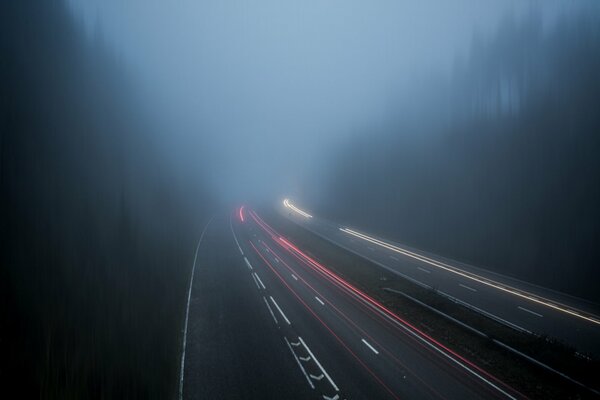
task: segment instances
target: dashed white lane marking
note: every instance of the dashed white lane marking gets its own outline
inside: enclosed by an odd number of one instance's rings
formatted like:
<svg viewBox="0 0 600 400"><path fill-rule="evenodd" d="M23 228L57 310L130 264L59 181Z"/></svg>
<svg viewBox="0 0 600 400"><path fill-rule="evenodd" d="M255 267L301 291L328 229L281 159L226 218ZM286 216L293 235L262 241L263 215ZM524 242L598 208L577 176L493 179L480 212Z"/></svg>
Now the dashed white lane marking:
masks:
<svg viewBox="0 0 600 400"><path fill-rule="evenodd" d="M421 270L421 271L429 274L432 272L428 270L421 267L417 267L417 269Z"/></svg>
<svg viewBox="0 0 600 400"><path fill-rule="evenodd" d="M321 305L325 305L325 303L319 298L315 296L315 298Z"/></svg>
<svg viewBox="0 0 600 400"><path fill-rule="evenodd" d="M252 277L258 289L260 290L261 288L257 280L255 275L253 274L251 274Z"/></svg>
<svg viewBox="0 0 600 400"><path fill-rule="evenodd" d="M288 339L284 335L284 338L288 347L293 355L293 356L296 361L302 372L306 378L311 388L314 389L314 385L305 370L300 361L293 350Z"/></svg>
<svg viewBox="0 0 600 400"><path fill-rule="evenodd" d="M263 290L267 288L265 286L260 278L257 273L254 273Z"/></svg>
<svg viewBox="0 0 600 400"><path fill-rule="evenodd" d="M518 306L518 310L519 309L526 312L530 313L538 317L543 317L543 315L528 309L520 306Z"/></svg>
<svg viewBox="0 0 600 400"><path fill-rule="evenodd" d="M250 271L251 270L254 268L252 266L246 257L244 257L244 260Z"/></svg>
<svg viewBox="0 0 600 400"><path fill-rule="evenodd" d="M279 263L279 259L276 257L274 257L275 262L278 263Z"/></svg>
<svg viewBox="0 0 600 400"><path fill-rule="evenodd" d="M263 295L263 299L272 317L276 324L278 324L278 321L269 304L265 297Z"/></svg>
<svg viewBox="0 0 600 400"><path fill-rule="evenodd" d="M321 371L323 373L334 389L335 391L339 391L338 387L337 386L315 356L306 344L301 337L298 337L299 341L300 341Z"/></svg>
<svg viewBox="0 0 600 400"><path fill-rule="evenodd" d="M370 349L376 354L379 354L379 352L370 344L364 339L361 339L362 342Z"/></svg>
<svg viewBox="0 0 600 400"><path fill-rule="evenodd" d="M293 274L291 275L293 279L298 280L298 278Z"/></svg>
<svg viewBox="0 0 600 400"><path fill-rule="evenodd" d="M477 292L477 289L475 289L466 285L462 284L460 284L458 285L468 290L475 292Z"/></svg>
<svg viewBox="0 0 600 400"><path fill-rule="evenodd" d="M292 324L283 312L272 296L268 296L270 297L270 299L282 316L289 326L290 325Z"/></svg>
<svg viewBox="0 0 600 400"><path fill-rule="evenodd" d="M400 260L396 257L394 256L390 256L388 257L396 261L398 261Z"/></svg>
<svg viewBox="0 0 600 400"><path fill-rule="evenodd" d="M530 331L520 326L502 318L498 316L487 311L477 307L469 303L452 296L438 289L438 293L439 293L455 302L473 310L499 322L519 331L531 334Z"/></svg>

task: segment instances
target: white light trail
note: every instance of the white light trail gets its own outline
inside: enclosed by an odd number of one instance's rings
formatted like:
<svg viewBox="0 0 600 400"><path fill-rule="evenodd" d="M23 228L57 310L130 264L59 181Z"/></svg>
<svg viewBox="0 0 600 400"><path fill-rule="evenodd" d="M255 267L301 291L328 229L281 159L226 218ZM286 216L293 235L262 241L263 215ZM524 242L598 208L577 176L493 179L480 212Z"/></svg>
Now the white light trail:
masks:
<svg viewBox="0 0 600 400"><path fill-rule="evenodd" d="M585 315L580 311L561 304L530 293L494 281L470 272L465 271L422 255L401 248L348 228L339 228L339 230L346 233L393 251L418 260L433 266L447 271L488 286L550 308L577 317L595 324L600 325L600 320L592 316Z"/></svg>
<svg viewBox="0 0 600 400"><path fill-rule="evenodd" d="M297 213L305 217L306 218L312 218L312 215L311 215L300 209L296 207L286 198L283 201L284 206L291 209Z"/></svg>

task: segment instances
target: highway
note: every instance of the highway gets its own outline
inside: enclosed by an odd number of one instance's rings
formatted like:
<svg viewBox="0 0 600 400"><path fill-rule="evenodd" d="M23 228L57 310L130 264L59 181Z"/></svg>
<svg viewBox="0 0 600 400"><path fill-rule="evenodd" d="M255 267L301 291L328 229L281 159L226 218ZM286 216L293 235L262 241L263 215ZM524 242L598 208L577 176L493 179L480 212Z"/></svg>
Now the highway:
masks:
<svg viewBox="0 0 600 400"><path fill-rule="evenodd" d="M327 240L369 260L392 272L426 288L434 288L441 294L486 316L517 330L555 338L574 347L580 352L593 356L600 356L600 311L598 306L590 302L519 280L488 271L409 247L350 227L346 227L313 215L294 204L291 200L285 199L278 207L279 212L291 220Z"/></svg>
<svg viewBox="0 0 600 400"><path fill-rule="evenodd" d="M284 238L251 209L241 208L229 217L217 217L207 228L205 237L199 244L190 294L186 354L182 366L182 399L218 398L354 399L521 399L522 395L462 355L453 351L410 324L310 257L289 238Z"/></svg>

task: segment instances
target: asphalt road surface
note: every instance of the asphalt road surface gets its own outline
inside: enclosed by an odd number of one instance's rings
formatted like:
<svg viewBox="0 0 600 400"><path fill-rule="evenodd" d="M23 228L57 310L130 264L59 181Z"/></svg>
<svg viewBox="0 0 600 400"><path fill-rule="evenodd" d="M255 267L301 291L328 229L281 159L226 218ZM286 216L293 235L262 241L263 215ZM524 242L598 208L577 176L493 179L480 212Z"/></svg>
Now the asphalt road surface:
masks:
<svg viewBox="0 0 600 400"><path fill-rule="evenodd" d="M448 259L403 245L351 228L345 227L310 214L287 201L279 206L279 211L288 218L329 241L369 260L419 285L430 288L434 288L440 293L483 314L515 329L556 338L574 347L580 351L596 357L600 355L600 313L599 306L581 299Z"/></svg>
<svg viewBox="0 0 600 400"><path fill-rule="evenodd" d="M246 209L231 216L214 218L199 246L190 298L182 392L185 399L402 399L517 399L523 396L460 354L456 354L406 322L314 260L288 240L282 238L255 213Z"/></svg>

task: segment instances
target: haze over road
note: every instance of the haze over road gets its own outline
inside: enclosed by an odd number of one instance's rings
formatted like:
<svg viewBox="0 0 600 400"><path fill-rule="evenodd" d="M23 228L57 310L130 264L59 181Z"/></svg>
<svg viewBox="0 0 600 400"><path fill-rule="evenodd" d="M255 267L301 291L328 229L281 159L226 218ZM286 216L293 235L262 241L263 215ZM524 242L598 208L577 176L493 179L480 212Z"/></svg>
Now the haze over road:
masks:
<svg viewBox="0 0 600 400"><path fill-rule="evenodd" d="M282 214L320 236L424 287L433 288L439 293L516 330L553 337L575 347L581 352L596 356L600 355L600 311L598 305L581 299L515 279L451 260L342 226L310 214L294 205L291 201L286 199L278 208Z"/></svg>
<svg viewBox="0 0 600 400"><path fill-rule="evenodd" d="M188 341L183 376L183 399L215 398L275 398L366 399L458 399L523 398L520 394L463 356L454 352L408 323L314 260L288 240L284 239L253 211L247 208L242 208L228 219L224 216L217 217L209 226L199 248L189 310Z"/></svg>

